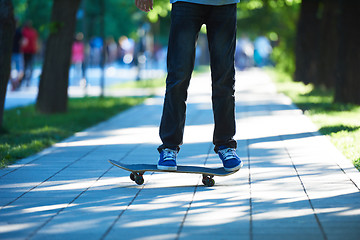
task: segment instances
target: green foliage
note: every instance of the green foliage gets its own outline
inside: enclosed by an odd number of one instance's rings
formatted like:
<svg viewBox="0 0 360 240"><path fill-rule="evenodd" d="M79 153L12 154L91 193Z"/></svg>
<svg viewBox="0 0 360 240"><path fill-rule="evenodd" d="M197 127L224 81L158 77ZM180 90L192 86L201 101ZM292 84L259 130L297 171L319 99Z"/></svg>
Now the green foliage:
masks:
<svg viewBox="0 0 360 240"><path fill-rule="evenodd" d="M76 132L80 131L106 119L130 107L143 102L144 98L136 98L90 98L70 99L68 112L63 114L44 115L37 113L33 105L9 110L5 111L4 116L4 126L6 130L0 134L0 167L4 167L14 162L18 159L24 158L33 154L47 147L72 135Z"/></svg>
<svg viewBox="0 0 360 240"><path fill-rule="evenodd" d="M64 23L62 22L50 22L48 26L49 30L51 34L55 34L60 31L60 30L64 25Z"/></svg>
<svg viewBox="0 0 360 240"><path fill-rule="evenodd" d="M128 36L136 32L139 25L148 20L147 19L147 14L137 9L133 1L121 0L84 0L79 8L85 10L85 23L83 17L79 15L77 23L77 31L81 32L85 30L87 36L101 36L101 20L103 17L101 10L104 2L105 10L104 18L105 22L105 35L117 38L123 35L127 35ZM41 39L45 40L50 32L56 32L61 25L50 23L51 14L52 10L53 0L13 0L15 14L22 25L27 20L32 20L34 26L39 32ZM159 15L163 16L164 14L161 10Z"/></svg>
<svg viewBox="0 0 360 240"><path fill-rule="evenodd" d="M155 1L154 6L152 11L147 14L147 19L148 17L149 21L153 23L158 22L160 17L162 18L167 17L169 13L171 10L171 6L170 1L166 0L157 0L159 1Z"/></svg>
<svg viewBox="0 0 360 240"><path fill-rule="evenodd" d="M293 73L295 69L294 59L294 51L296 31L296 27L301 1L299 0L241 0L238 6L238 32L241 34L246 34L252 38L261 35L265 36L272 40L275 46L272 57L277 64L277 67L289 73Z"/></svg>
<svg viewBox="0 0 360 240"><path fill-rule="evenodd" d="M14 9L14 13L20 24L23 24L26 20L31 20L35 29L37 29L41 38L46 38L49 33L49 29L48 27L51 15L51 11L53 2L52 0L13 0Z"/></svg>
<svg viewBox="0 0 360 240"><path fill-rule="evenodd" d="M360 171L360 106L349 104L333 104L333 92L329 90L314 87L312 84L305 85L300 82L293 82L289 74L278 71L269 71L269 73L276 84L278 91L284 93L291 98L294 103L319 127L319 132L324 135L328 135L332 143L342 152L344 156L352 161L356 168Z"/></svg>
<svg viewBox="0 0 360 240"><path fill-rule="evenodd" d="M133 1L121 0L84 0L82 7L85 11L85 25L88 27L85 31L88 36L101 36L101 20L103 16L101 11L102 7L102 4L104 4L105 16L104 15L105 25L105 35L115 37L116 39L123 35L129 36L132 32L136 32L137 28L142 21L145 17L137 9ZM79 19L77 29L77 31L83 31L83 23L84 19Z"/></svg>

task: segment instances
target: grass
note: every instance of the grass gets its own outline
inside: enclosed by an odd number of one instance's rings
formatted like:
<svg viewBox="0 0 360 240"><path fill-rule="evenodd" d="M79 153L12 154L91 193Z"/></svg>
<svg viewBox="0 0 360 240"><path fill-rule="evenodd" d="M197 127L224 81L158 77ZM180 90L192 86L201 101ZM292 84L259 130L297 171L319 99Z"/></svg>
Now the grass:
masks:
<svg viewBox="0 0 360 240"><path fill-rule="evenodd" d="M329 136L331 141L343 154L347 158L351 160L356 168L360 171L360 106L349 104L333 103L333 91L319 88L315 88L312 84L306 85L299 82L293 82L290 76L284 73L274 70L269 70L268 72L276 84L278 91L283 93L290 97L295 104L317 125L321 134Z"/></svg>
<svg viewBox="0 0 360 240"><path fill-rule="evenodd" d="M61 114L44 115L35 111L34 105L7 110L4 113L4 132L0 134L0 167L3 168L19 159L27 157L36 153L47 147L68 137L75 133L105 120L118 113L143 102L145 98L128 97L116 98L107 97L105 98L95 98L85 97L87 98L70 99L68 105L68 112Z"/></svg>
<svg viewBox="0 0 360 240"><path fill-rule="evenodd" d="M158 78L156 79L147 79L136 81L130 81L128 82L115 84L111 86L112 89L123 88L151 88L164 87L165 85L165 78Z"/></svg>
<svg viewBox="0 0 360 240"><path fill-rule="evenodd" d="M152 88L165 87L166 78L164 76L163 78L149 79L144 79L137 81L130 81L128 82L115 84L111 86L111 89L126 88ZM200 65L195 67L193 74L193 76L210 71L210 67L207 65Z"/></svg>

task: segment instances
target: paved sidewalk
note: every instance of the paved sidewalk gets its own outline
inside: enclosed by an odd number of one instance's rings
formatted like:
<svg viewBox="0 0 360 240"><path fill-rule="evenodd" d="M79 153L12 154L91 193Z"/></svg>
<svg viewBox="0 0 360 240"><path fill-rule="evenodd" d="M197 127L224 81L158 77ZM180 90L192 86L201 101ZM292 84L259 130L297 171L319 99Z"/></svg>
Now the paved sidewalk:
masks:
<svg viewBox="0 0 360 240"><path fill-rule="evenodd" d="M360 174L333 146L326 137L319 135L314 126L285 96L277 94L273 85L265 74L257 69L237 74L236 100L238 152L245 164L239 172L227 177L215 177L215 187L202 186L200 175L165 173L144 174L145 184L138 186L129 179L129 173L113 166L106 161L110 158L128 163L156 163L158 156L156 148L160 143L158 129L162 108L163 97L156 97L109 120L82 132L38 154L0 171L0 239L219 239L307 239L360 239ZM187 120L184 141L179 157L178 164L204 165L213 167L221 165L211 143L213 128L209 75L205 74L192 79L189 95Z"/></svg>

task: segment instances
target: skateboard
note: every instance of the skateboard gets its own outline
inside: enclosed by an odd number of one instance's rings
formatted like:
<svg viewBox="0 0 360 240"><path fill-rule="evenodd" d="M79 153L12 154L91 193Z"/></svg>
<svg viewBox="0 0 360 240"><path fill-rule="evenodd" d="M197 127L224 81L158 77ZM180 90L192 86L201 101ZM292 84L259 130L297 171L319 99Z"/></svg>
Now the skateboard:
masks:
<svg viewBox="0 0 360 240"><path fill-rule="evenodd" d="M125 164L118 161L112 160L107 160L112 164L127 171L130 171L130 179L139 185L142 185L144 182L143 174L146 172L164 172L183 173L198 174L202 174L203 178L202 177L202 182L204 185L209 187L214 186L215 182L213 178L215 176L227 176L233 174L239 170L230 172L225 170L223 167L215 168L210 168L194 166L177 166L177 170L162 170L157 168L157 165L153 164Z"/></svg>

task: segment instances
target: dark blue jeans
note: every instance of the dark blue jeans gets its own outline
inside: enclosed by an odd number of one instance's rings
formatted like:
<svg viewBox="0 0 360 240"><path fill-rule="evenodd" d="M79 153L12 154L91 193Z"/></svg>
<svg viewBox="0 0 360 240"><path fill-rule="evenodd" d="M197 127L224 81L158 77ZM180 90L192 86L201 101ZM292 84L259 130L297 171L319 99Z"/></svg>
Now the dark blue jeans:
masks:
<svg viewBox="0 0 360 240"><path fill-rule="evenodd" d="M224 145L229 147L236 148L236 141L232 138L235 134L235 106L234 91L235 77L234 58L236 39L236 4L217 6L196 4L184 2L177 2L172 5L170 34L169 39L167 61L167 69L168 73L166 81L166 90L162 117L160 127L160 137L163 143L158 149L170 148L179 150L183 140L186 111L187 92L192 72L194 67L196 43L201 26L206 25L210 56L210 60L212 84L212 103L215 127L214 126L213 141L215 148L215 152L217 152L218 147Z"/></svg>

